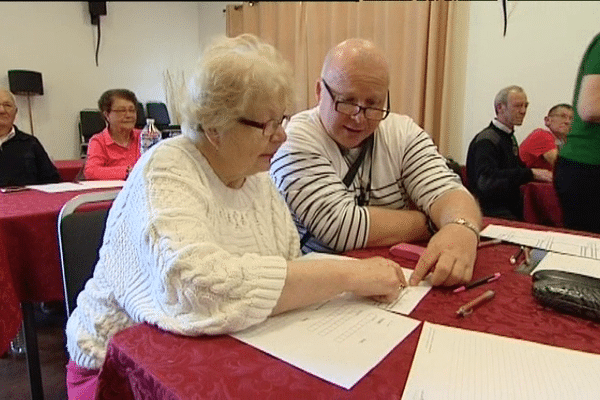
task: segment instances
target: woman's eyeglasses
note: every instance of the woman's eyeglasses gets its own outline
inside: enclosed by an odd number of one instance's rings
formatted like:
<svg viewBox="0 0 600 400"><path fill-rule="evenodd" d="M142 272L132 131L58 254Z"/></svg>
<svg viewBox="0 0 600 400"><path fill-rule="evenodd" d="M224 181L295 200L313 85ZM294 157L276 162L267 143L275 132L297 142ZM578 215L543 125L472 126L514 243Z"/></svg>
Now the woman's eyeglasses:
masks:
<svg viewBox="0 0 600 400"><path fill-rule="evenodd" d="M264 123L262 123L241 117L237 119L238 122L243 124L249 126L257 128L262 129L262 135L266 137L270 137L276 133L278 128L285 126L289 122L290 116L285 115L279 120L272 119Z"/></svg>
<svg viewBox="0 0 600 400"><path fill-rule="evenodd" d="M111 109L111 112L115 112L116 114L123 115L127 113L132 114L138 113L136 112L138 111L134 108L128 108L124 109Z"/></svg>

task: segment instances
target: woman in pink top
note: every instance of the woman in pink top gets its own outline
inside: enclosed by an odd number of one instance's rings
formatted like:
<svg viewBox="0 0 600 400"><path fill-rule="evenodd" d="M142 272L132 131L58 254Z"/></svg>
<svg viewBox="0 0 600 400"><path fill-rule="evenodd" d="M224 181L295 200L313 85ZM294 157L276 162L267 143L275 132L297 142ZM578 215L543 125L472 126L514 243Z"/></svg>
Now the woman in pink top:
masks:
<svg viewBox="0 0 600 400"><path fill-rule="evenodd" d="M137 117L136 105L137 99L134 93L126 89L112 89L103 93L98 102L99 108L107 122L107 128L91 137L88 145L87 158L84 169L85 178L89 180L125 180L136 162L140 156L139 145L140 130L135 128Z"/></svg>

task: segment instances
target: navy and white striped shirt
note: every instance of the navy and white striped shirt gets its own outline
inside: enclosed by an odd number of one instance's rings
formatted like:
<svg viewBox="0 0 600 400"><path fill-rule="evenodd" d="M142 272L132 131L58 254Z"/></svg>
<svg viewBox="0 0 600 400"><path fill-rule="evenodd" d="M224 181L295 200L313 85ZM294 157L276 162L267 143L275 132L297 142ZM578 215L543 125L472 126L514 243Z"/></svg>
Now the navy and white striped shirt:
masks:
<svg viewBox="0 0 600 400"><path fill-rule="evenodd" d="M301 237L309 230L312 235L303 251L342 252L366 246L369 233L369 214L367 208L356 204L362 181L363 189L370 176L369 205L395 209L408 209L411 203L428 214L432 203L447 191L456 189L465 190L459 177L448 166L428 134L409 117L392 113L380 123L375 132L372 156L368 152L350 187L346 187L342 181L350 166L352 154L343 154L334 140L329 137L319 119L318 107L294 115L286 129L288 138L272 159L270 173L277 187L284 197L294 217Z"/></svg>

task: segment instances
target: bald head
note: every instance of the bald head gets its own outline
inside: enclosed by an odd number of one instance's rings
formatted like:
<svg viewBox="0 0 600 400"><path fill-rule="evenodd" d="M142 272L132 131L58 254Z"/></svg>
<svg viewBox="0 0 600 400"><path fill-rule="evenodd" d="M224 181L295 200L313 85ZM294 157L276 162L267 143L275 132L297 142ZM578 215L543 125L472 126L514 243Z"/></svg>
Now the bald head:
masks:
<svg viewBox="0 0 600 400"><path fill-rule="evenodd" d="M344 80L344 78L354 75L368 73L381 82L385 83L386 87L389 85L389 67L384 55L378 47L372 42L364 39L356 38L351 38L340 43L331 49L326 56L322 67L321 76L332 81L338 79Z"/></svg>
<svg viewBox="0 0 600 400"><path fill-rule="evenodd" d="M331 49L324 60L321 77L316 86L316 93L319 104L319 115L327 134L343 148L350 149L361 145L367 137L373 134L381 120L377 118L367 118L366 109L370 108L382 111L387 110L389 103L387 104L389 81L389 67L382 52L372 42L362 39L348 39ZM350 113L338 110L338 106L343 103L345 111L351 106ZM353 110L359 110L353 114Z"/></svg>

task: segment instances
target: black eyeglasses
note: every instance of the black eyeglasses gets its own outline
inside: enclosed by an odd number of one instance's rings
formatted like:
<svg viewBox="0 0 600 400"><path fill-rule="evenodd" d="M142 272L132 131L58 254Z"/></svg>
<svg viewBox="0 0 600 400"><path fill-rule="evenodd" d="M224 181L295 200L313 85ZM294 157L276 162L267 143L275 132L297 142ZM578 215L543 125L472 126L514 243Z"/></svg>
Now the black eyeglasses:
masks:
<svg viewBox="0 0 600 400"><path fill-rule="evenodd" d="M110 112L113 112L120 115L123 115L127 113L132 114L136 114L137 112L138 111L134 108L125 108L121 109L111 109Z"/></svg>
<svg viewBox="0 0 600 400"><path fill-rule="evenodd" d="M389 89L387 95L387 109L382 109L371 107L364 107L357 104L337 100L332 90L323 78L321 78L322 81L329 94L334 102L334 107L337 112L350 116L357 116L363 109L364 111L365 118L372 120L383 120L390 114L390 100Z"/></svg>
<svg viewBox="0 0 600 400"><path fill-rule="evenodd" d="M264 123L262 123L241 117L237 119L238 122L243 124L249 126L257 128L262 129L262 136L269 137L275 134L278 128L286 124L289 120L291 116L285 115L279 120L272 119Z"/></svg>

